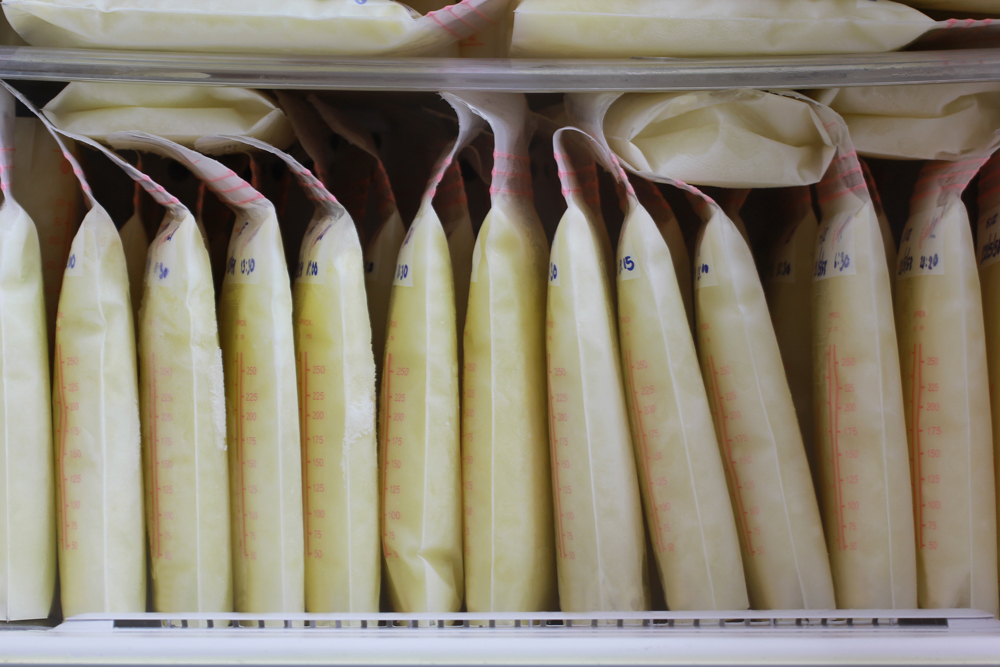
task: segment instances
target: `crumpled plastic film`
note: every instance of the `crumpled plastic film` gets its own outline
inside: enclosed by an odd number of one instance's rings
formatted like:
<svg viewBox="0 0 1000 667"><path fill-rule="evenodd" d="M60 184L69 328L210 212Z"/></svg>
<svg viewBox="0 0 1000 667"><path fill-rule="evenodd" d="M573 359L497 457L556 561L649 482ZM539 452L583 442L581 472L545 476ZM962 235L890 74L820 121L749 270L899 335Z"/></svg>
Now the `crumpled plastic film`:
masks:
<svg viewBox="0 0 1000 667"><path fill-rule="evenodd" d="M230 244L222 292L219 299L219 332L225 377L226 421L230 476L230 505L233 561L234 607L239 612L302 612L304 607L304 572L302 498L302 479L291 292L274 206L235 173L214 160L162 138L135 131L110 135L111 146L159 153L179 161L197 175L237 216Z"/></svg>
<svg viewBox="0 0 1000 667"><path fill-rule="evenodd" d="M169 51L336 55L433 55L497 23L509 0L464 0L421 16L399 1L386 0L286 0L279 5L263 0L218 0L210 4L195 0L98 0L87 2L76 0L6 0L2 8L13 29L32 46Z"/></svg>
<svg viewBox="0 0 1000 667"><path fill-rule="evenodd" d="M146 582L139 409L134 326L124 254L119 235L107 212L94 200L77 162L54 133L53 135L79 179L90 208L74 238L66 266L57 315L56 354L52 394L60 587L63 612L66 616L90 612L141 612L145 610ZM8 86L8 90L31 110L35 110L25 98Z"/></svg>
<svg viewBox="0 0 1000 667"><path fill-rule="evenodd" d="M608 144L629 169L652 180L659 176L695 184L736 188L806 185L820 181L834 155L835 147L812 105L802 99L755 90L731 90L683 93L625 94L609 108L603 127Z"/></svg>
<svg viewBox="0 0 1000 667"><path fill-rule="evenodd" d="M821 90L810 93L815 99L836 111L846 122L853 144L859 154L869 157L904 159L958 160L970 157L989 156L1000 144L1000 82L977 83L935 84L846 88Z"/></svg>
<svg viewBox="0 0 1000 667"><path fill-rule="evenodd" d="M289 146L296 138L286 116L267 95L247 88L121 83L72 82L44 107L43 111L51 122L62 130L105 142L110 133L141 130L190 147L198 137L213 134L227 134L253 137L283 148Z"/></svg>
<svg viewBox="0 0 1000 667"><path fill-rule="evenodd" d="M923 166L911 199L909 220L904 228L896 272L895 309L911 465L916 534L918 603L921 608L972 608L998 613L997 545L994 474L986 338L976 250L962 192L988 159L984 157L952 162L930 162Z"/></svg>
<svg viewBox="0 0 1000 667"><path fill-rule="evenodd" d="M735 56L778 54L817 54L883 52L903 47L934 26L933 20L914 9L888 0L865 1L851 0L755 0L751 3L744 0L619 0L610 4L605 0L522 0L515 13L511 55L528 57L599 58Z"/></svg>
<svg viewBox="0 0 1000 667"><path fill-rule="evenodd" d="M0 617L5 621L48 618L54 598L56 575L56 533L55 478L53 468L48 349L43 282L42 254L34 223L12 193L19 178L31 178L32 172L19 173L15 147L15 103L13 95L0 89L0 187L4 197L0 210L0 397L0 418L5 424L0 445L0 478L4 491L0 507Z"/></svg>

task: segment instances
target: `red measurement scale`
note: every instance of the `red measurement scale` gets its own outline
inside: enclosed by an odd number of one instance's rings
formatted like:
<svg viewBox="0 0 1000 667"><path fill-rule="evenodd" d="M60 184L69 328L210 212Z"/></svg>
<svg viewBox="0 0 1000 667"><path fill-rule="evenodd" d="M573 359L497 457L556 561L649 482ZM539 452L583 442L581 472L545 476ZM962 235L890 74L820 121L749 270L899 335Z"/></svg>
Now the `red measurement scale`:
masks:
<svg viewBox="0 0 1000 667"><path fill-rule="evenodd" d="M564 368L552 368L551 355L547 355L548 380L549 390L550 438L551 444L557 535L557 554L562 559L575 560L575 551L566 548L567 531L572 540L575 515L572 510L564 511L563 506L564 497L572 493L572 487L564 485L561 474L562 468L570 468L569 449L569 436L560 433L560 424L568 421L565 405L568 401L568 393L559 391L561 382L556 378L565 378L566 372ZM550 320L548 327L554 326Z"/></svg>
<svg viewBox="0 0 1000 667"><path fill-rule="evenodd" d="M169 382L173 375L172 366L158 364L156 356L152 354L146 374L146 389L151 399L148 403L148 421L145 426L149 430L150 456L152 464L149 468L150 478L148 488L150 507L149 511L151 552L154 558L172 559L171 544L175 532L172 524L176 521L177 511L173 506L175 494L173 475L174 462L170 455L174 436L179 435L183 440L184 434L177 434L172 412L173 392L160 392L161 381Z"/></svg>
<svg viewBox="0 0 1000 667"><path fill-rule="evenodd" d="M843 354L835 343L827 347L825 358L826 366L824 378L827 396L824 428L829 442L829 449L826 453L828 476L827 482L834 512L832 527L836 536L835 542L827 546L842 551L856 551L858 547L858 533L863 505L858 492L860 485L865 478L862 450L857 443L859 433L855 384L844 380L853 378L852 370L856 365L856 357ZM830 313L831 319L839 319L839 313Z"/></svg>
<svg viewBox="0 0 1000 667"><path fill-rule="evenodd" d="M391 352L386 355L386 364L384 370L384 381L383 408L385 415L382 462L383 518L383 547L385 558L390 559L399 557L397 537L397 530L401 527L404 514L404 502L402 498L405 482L403 457L405 456L406 393L400 389L407 389L410 368L398 364L398 359ZM390 332L396 328L396 323L390 320L389 325Z"/></svg>
<svg viewBox="0 0 1000 667"><path fill-rule="evenodd" d="M80 548L79 525L78 515L84 510L85 494L82 489L84 482L85 468L80 440L81 430L79 423L80 405L78 401L80 360L78 356L64 353L62 344L56 346L56 385L58 389L54 396L53 411L56 415L56 439L58 450L57 459L58 469L57 482L60 493L60 510L59 542L62 550L75 551ZM57 324L63 316L61 312L57 316Z"/></svg>
<svg viewBox="0 0 1000 667"><path fill-rule="evenodd" d="M935 536L946 510L945 501L940 491L942 455L944 447L943 428L935 418L941 414L941 403L935 399L940 386L936 376L940 367L939 357L926 354L922 343L916 343L909 352L910 362L909 374L910 378L910 395L906 397L910 404L910 412L907 427L912 445L910 452L915 513L915 525L918 549L931 551L938 549L938 541Z"/></svg>
<svg viewBox="0 0 1000 667"><path fill-rule="evenodd" d="M326 485L317 469L325 466L324 452L325 438L317 424L325 421L325 392L320 381L326 375L326 365L310 362L309 352L300 352L298 381L300 392L300 419L302 439L302 465L304 511L306 528L305 543L307 558L321 560L324 555L324 534L329 535L327 528L327 510L325 500L328 495ZM311 326L305 322L300 322L300 326Z"/></svg>

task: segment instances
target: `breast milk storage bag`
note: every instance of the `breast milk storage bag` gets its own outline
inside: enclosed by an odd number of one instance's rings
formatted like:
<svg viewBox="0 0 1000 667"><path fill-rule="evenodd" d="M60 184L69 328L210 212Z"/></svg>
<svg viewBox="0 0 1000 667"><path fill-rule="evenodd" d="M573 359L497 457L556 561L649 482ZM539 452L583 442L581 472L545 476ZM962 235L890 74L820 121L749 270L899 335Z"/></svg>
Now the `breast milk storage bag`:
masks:
<svg viewBox="0 0 1000 667"><path fill-rule="evenodd" d="M581 141L578 131L560 129L555 136L555 147L568 207L558 227L550 253L546 340L548 362L550 419L549 438L552 455L560 607L564 611L640 611L650 609L647 558L640 496L624 394L607 259L594 221L600 219L585 197L566 144ZM588 149L578 143L574 154Z"/></svg>
<svg viewBox="0 0 1000 667"><path fill-rule="evenodd" d="M792 400L757 270L745 240L719 206L690 187L702 223L695 258L695 301L698 350L739 533L751 607L763 609L834 608L834 596L818 508ZM612 104L602 125L612 148L640 176L682 185L681 180L733 188L806 184L822 175L834 152L820 119L799 99L755 91L724 91L686 94L626 95Z"/></svg>
<svg viewBox="0 0 1000 667"><path fill-rule="evenodd" d="M0 616L4 621L47 618L52 606L55 587L56 563L56 523L47 345L41 252L35 226L12 192L12 181L21 176L15 168L15 99L5 90L0 90L0 186L4 200L0 208L0 375L3 379L0 397L0 417L5 425L2 442L2 506L0 524Z"/></svg>
<svg viewBox="0 0 1000 667"><path fill-rule="evenodd" d="M383 546L391 604L396 611L459 611L464 597L462 542L458 350L455 319L455 292L447 239L433 202L438 185L457 154L482 128L481 120L470 111L459 107L460 131L457 141L442 156L398 254L389 308L389 318L382 375L379 423L382 451L382 500Z"/></svg>
<svg viewBox="0 0 1000 667"><path fill-rule="evenodd" d="M882 238L860 165L839 119L829 129L839 135L840 153L817 190L822 214L815 250L813 289L814 395L816 439L822 478L821 494L838 603L841 608L913 609L916 603L915 552L913 538L913 514L908 491L910 466L907 457L896 333L892 317L892 297Z"/></svg>
<svg viewBox="0 0 1000 667"><path fill-rule="evenodd" d="M84 137L75 134L77 140L103 152L142 186L167 212L150 248L138 321L140 395L147 530L151 562L154 608L160 612L226 612L232 610L232 567L229 530L229 486L225 440L224 380L215 313L215 298L208 253L194 216L178 200L115 154Z"/></svg>
<svg viewBox="0 0 1000 667"><path fill-rule="evenodd" d="M972 232L961 192L987 158L953 162L929 162L923 167L911 200L910 218L904 229L898 262L895 305L912 472L917 554L918 601L921 608L972 608L998 613L997 549L993 455L982 304Z"/></svg>
<svg viewBox="0 0 1000 667"><path fill-rule="evenodd" d="M818 54L890 51L906 45L935 25L933 21L914 9L886 0L867 1L847 0L770 0L705 2L701 0L620 0L612 4L602 0L522 0L515 12L511 53L516 56L585 58L734 56L774 54ZM19 26L12 16L12 23L17 30Z"/></svg>
<svg viewBox="0 0 1000 667"><path fill-rule="evenodd" d="M133 214L119 231L126 260L126 266L129 279L131 302L136 323L138 323L139 310L143 295L146 270L146 262L149 246L149 241L142 215L139 192L137 183L134 199Z"/></svg>
<svg viewBox="0 0 1000 667"><path fill-rule="evenodd" d="M371 331L371 340L376 366L376 381L380 382L386 337L389 302L399 249L406 233L386 171L372 137L357 127L330 105L315 96L310 96L310 100L331 130L371 156L375 161L374 180L371 195L375 197L379 223L364 249L365 288ZM304 145L308 151L310 142L307 135ZM311 153L317 153L318 145Z"/></svg>
<svg viewBox="0 0 1000 667"><path fill-rule="evenodd" d="M618 328L625 390L631 421L633 447L652 545L668 607L673 610L744 609L749 605L737 530L709 405L673 260L676 250L634 193L628 179L604 145L596 150L624 190L625 214L617 255ZM601 142L601 117L617 95L568 96L567 107L584 130ZM659 194L654 185L636 177L635 181ZM680 251L686 261L686 249L681 242Z"/></svg>
<svg viewBox="0 0 1000 667"><path fill-rule="evenodd" d="M274 153L284 160L316 206L316 212L306 232L294 276L294 325L299 383L300 423L303 457L306 611L322 613L378 612L380 581L379 535L375 399L375 371L368 320L361 247L353 220L323 185L296 160L257 140L231 137L210 137L197 141L197 148L214 152L232 149L242 144Z"/></svg>
<svg viewBox="0 0 1000 667"><path fill-rule="evenodd" d="M237 215L229 250L222 293L219 299L219 329L225 379L227 448L229 453L231 522L234 578L234 607L241 612L295 612L304 610L302 482L290 285L273 205L243 180L216 161L161 138L142 133L120 133L109 136L112 146L155 152L182 162L207 184Z"/></svg>
<svg viewBox="0 0 1000 667"><path fill-rule="evenodd" d="M462 372L462 461L466 607L470 611L549 611L558 607L548 436L545 349L545 289L548 264L547 241L534 209L528 149L527 104L523 95L461 93L444 97L456 107L466 106L489 122L495 137L494 165L491 191L492 207L483 223L472 256L472 271L464 333L464 360Z"/></svg>
<svg viewBox="0 0 1000 667"><path fill-rule="evenodd" d="M56 350L52 400L60 586L64 616L90 612L121 613L145 611L146 581L140 439L135 339L124 254L117 230L105 210L93 199L77 162L55 137L84 189L90 209L73 241L64 276L57 317ZM21 95L10 89L19 100L30 105Z"/></svg>
<svg viewBox="0 0 1000 667"><path fill-rule="evenodd" d="M508 4L508 0L466 0L422 16L396 0L289 0L278 5L262 0L238 3L228 0L207 5L197 0L185 0L154 6L140 0L104 0L87 4L74 0L12 0L2 6L8 20L21 37L34 46L83 48L138 49L162 51L288 53L324 55L433 55L495 24Z"/></svg>

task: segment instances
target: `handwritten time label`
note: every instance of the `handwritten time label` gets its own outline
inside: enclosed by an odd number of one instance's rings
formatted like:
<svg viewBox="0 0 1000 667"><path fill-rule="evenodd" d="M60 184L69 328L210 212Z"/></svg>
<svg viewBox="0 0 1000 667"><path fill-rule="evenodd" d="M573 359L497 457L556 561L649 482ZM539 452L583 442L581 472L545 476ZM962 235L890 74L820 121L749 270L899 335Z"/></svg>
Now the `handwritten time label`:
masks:
<svg viewBox="0 0 1000 667"><path fill-rule="evenodd" d="M619 251L617 274L619 281L626 281L636 279L639 275L639 268L638 259L634 251L632 242L630 236L626 235L621 244Z"/></svg>
<svg viewBox="0 0 1000 667"><path fill-rule="evenodd" d="M256 235L259 225L255 225L248 221L236 222L241 226L235 238L231 241L225 269L224 282L240 284L258 284L262 268L258 257Z"/></svg>
<svg viewBox="0 0 1000 667"><path fill-rule="evenodd" d="M718 285L717 267L714 263L710 247L710 243L707 237L709 233L707 226L702 236L699 240L697 247L694 269L695 277L695 289L707 287Z"/></svg>
<svg viewBox="0 0 1000 667"><path fill-rule="evenodd" d="M896 278L903 279L923 275L943 275L945 268L943 262L943 239L940 233L940 223L945 213L945 207L940 207L918 213L907 222L902 235L896 268ZM960 200L956 200L958 206L965 206Z"/></svg>
<svg viewBox="0 0 1000 667"><path fill-rule="evenodd" d="M980 268L985 268L1000 261L1000 223L1000 210L986 211L979 219L977 239L978 246L977 253Z"/></svg>
<svg viewBox="0 0 1000 667"><path fill-rule="evenodd" d="M856 264L854 234L854 213L846 213L835 216L829 221L821 223L817 238L816 255L813 274L814 281L822 280L856 273Z"/></svg>

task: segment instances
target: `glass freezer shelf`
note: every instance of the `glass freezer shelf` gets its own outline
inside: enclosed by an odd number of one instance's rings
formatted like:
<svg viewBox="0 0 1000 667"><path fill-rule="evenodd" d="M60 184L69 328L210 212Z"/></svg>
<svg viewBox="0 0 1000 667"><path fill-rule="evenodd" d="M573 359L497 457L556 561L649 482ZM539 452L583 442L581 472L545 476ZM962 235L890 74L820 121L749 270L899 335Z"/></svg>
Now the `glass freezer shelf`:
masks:
<svg viewBox="0 0 1000 667"><path fill-rule="evenodd" d="M903 52L846 55L695 59L568 60L416 58L401 59L205 54L55 49L28 47L0 47L0 78L63 81L79 80L241 86L259 88L334 89L364 91L407 91L486 90L520 92L635 91L753 88L796 89L866 85L991 81L1000 81L1000 48Z"/></svg>
<svg viewBox="0 0 1000 667"><path fill-rule="evenodd" d="M988 614L969 610L881 611L839 611L833 612L744 612L576 614L382 614L360 615L141 614L110 616L93 614L76 616L51 629L12 625L0 633L0 654L5 665L169 665L298 665L321 664L354 665L666 665L955 665L996 664L1000 652L1000 622Z"/></svg>

